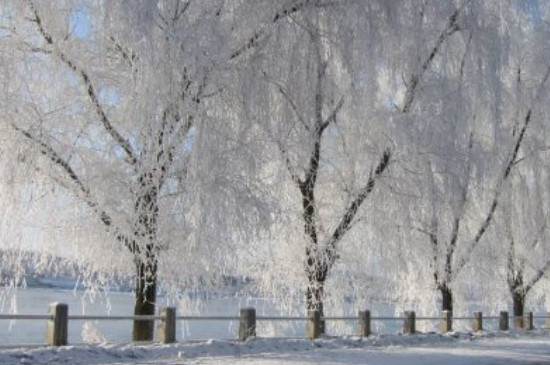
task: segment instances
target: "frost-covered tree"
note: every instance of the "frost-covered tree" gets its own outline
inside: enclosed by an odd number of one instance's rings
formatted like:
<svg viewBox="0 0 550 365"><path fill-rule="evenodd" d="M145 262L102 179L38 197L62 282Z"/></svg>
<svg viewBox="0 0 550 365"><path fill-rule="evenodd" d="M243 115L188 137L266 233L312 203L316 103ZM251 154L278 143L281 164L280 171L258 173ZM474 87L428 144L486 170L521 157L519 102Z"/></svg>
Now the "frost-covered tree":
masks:
<svg viewBox="0 0 550 365"><path fill-rule="evenodd" d="M79 257L85 253L94 266L107 262L107 266L124 256L135 274L135 314L154 314L158 277L164 273L174 286L213 271L216 257L224 258L228 240L242 239L244 232L239 227L255 225L263 209L255 199L254 187L247 177L254 163L244 145L248 130L234 110L220 101L222 94L232 92L229 74L253 49L261 46L278 23L308 7L318 5L319 1L204 1L174 0L142 1L3 1L0 10L0 42L2 62L2 157L4 177L14 195L27 199L32 191L54 191L61 206L73 201L71 213L62 216L80 223L85 219L95 237L77 248L65 249ZM153 332L152 321L135 321L133 333L134 340L150 340ZM66 231L76 241L79 231L70 226Z"/></svg>
<svg viewBox="0 0 550 365"><path fill-rule="evenodd" d="M533 104L540 104L549 97L547 89L537 85L538 80L532 74L538 59L531 57L539 53L531 51L529 46L537 46L545 33L540 32L527 42L524 38L517 46L521 51L522 58L517 62L513 79L512 106L516 109L515 122L517 126L519 116L525 112L530 119L532 133L525 135L526 140L518 151L516 162L509 181L504 187L503 208L499 217L500 225L496 239L504 246L499 257L499 272L504 276L511 299L516 326L521 327L527 298L535 292L534 288L545 278L550 268L548 226L549 209L548 170L547 122L549 109L541 104L533 112ZM532 33L540 25L537 21L532 24ZM517 128L512 132L517 135Z"/></svg>
<svg viewBox="0 0 550 365"><path fill-rule="evenodd" d="M434 72L434 62L440 57L446 43L459 29L459 22L466 10L467 3L457 5L445 2L434 4L413 1L377 2L334 2L323 8L301 12L279 28L268 44L254 59L255 77L265 83L256 86L250 99L254 105L269 106L259 110L256 115L276 149L272 153L279 156L280 165L290 182L281 193L281 200L291 207L293 224L285 228L295 229L300 226L301 234L293 234L290 251L300 258L305 280L296 280L304 286L307 310L324 310L325 287L333 271L344 276L350 272L342 259L345 243L363 239L352 232L356 223L370 220L369 215L376 214L366 205L393 160L396 135L406 135L409 118L427 75ZM371 240L360 245L362 253L385 244ZM391 195L386 191L383 199L377 199L378 204L385 200L390 204ZM423 29L425 38L415 37L419 29ZM277 231L280 235L288 239L288 234ZM396 86L403 78L406 83ZM375 229L386 230L384 225Z"/></svg>
<svg viewBox="0 0 550 365"><path fill-rule="evenodd" d="M495 214L504 194L504 188L520 158L520 153L534 118L541 118L540 111L544 106L549 70L543 56L545 51L537 51L536 41L540 35L535 25L527 23L529 17L511 4L505 10L500 3L491 4L487 3L481 13L495 14L491 21L486 18L473 18L459 24L461 37L448 44L447 57L438 60L437 72L433 77L443 88L434 88L434 93L420 102L421 108L417 114L422 121L418 125L415 157L420 178L417 182L421 201L412 204L413 221L420 217L413 228L424 236L427 244L421 256L428 258L430 274L441 297L442 310L453 310L454 299L453 290L464 268L471 264L477 250L495 220ZM516 78L529 74L531 94L520 101L515 99Z"/></svg>
<svg viewBox="0 0 550 365"><path fill-rule="evenodd" d="M503 203L503 211L501 215L501 234L497 236L498 241L504 246L500 256L499 266L502 270L498 270L505 279L512 306L516 327L521 328L523 324L523 316L528 297L533 297L537 287L546 278L550 268L548 230L548 192L546 188L548 182L547 169L531 165L528 170L523 166L517 169L514 176L507 189L506 199ZM522 165L528 160L521 160Z"/></svg>

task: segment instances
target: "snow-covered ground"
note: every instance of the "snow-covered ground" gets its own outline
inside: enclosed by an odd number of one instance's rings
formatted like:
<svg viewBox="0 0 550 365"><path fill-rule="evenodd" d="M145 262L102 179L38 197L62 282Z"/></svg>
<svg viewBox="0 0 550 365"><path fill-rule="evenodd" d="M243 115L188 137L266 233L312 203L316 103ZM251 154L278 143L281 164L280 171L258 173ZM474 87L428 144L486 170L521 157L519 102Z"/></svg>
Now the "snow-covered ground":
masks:
<svg viewBox="0 0 550 365"><path fill-rule="evenodd" d="M309 364L379 364L387 365L398 364L418 365L431 364L472 364L476 365L503 364L550 364L550 335L547 331L539 330L528 333L483 333L477 334L465 333L374 336L364 339L353 337L326 338L314 341L309 341L302 339L273 339L255 338L245 342L211 340L207 341L169 345L114 345L110 344L53 348L17 348L0 350L0 364L6 365L17 364L75 364L86 365L115 364L155 364L172 365L195 364L209 365L226 364L257 364L261 365L290 364L294 365Z"/></svg>

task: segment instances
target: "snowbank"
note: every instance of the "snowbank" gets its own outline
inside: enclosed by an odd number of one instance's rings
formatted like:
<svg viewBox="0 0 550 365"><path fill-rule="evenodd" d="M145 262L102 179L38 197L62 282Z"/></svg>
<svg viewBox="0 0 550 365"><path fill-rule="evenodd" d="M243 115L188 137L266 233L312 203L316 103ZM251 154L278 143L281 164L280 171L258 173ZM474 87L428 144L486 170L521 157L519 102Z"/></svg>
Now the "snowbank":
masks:
<svg viewBox="0 0 550 365"><path fill-rule="evenodd" d="M485 344L505 340L507 347L513 347L514 343L537 342L547 345L543 353L550 354L550 336L548 331L538 330L528 333L513 332L450 333L446 334L386 335L372 336L368 338L350 337L327 337L313 341L302 339L280 338L253 338L245 342L233 340L212 340L181 343L169 345L151 344L142 345L132 344L111 344L70 346L55 348L50 347L28 348L12 348L0 350L0 364L6 365L17 364L58 364L62 363L87 365L133 363L182 364L194 359L206 364L217 359L244 359L245 363L254 359L254 363L262 363L261 359L266 359L284 355L285 358L307 358L306 363L335 363L319 360L327 360L325 353L338 352L339 364L355 363L345 361L353 353L353 361L357 361L356 357L362 354L357 350L368 350L370 359L378 359L372 355L374 350L385 354L419 348L426 350L442 348L464 351ZM406 360L410 364L425 364L425 359L421 358L417 361L413 359ZM506 358L513 361L513 357L507 355ZM494 353L491 361L495 362ZM522 361L526 359L521 355Z"/></svg>

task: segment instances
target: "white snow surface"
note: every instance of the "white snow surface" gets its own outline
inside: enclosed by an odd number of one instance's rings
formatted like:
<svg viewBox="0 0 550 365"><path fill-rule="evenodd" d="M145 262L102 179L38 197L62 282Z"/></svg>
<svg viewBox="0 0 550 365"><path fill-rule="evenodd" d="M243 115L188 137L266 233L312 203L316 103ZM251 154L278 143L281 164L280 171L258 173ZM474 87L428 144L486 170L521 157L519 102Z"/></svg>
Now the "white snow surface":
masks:
<svg viewBox="0 0 550 365"><path fill-rule="evenodd" d="M539 330L528 333L513 332L501 333L494 332L402 335L380 335L367 338L351 337L327 337L313 341L302 339L280 338L252 338L244 342L233 340L214 340L180 343L170 345L150 344L143 345L131 344L109 344L30 348L7 348L0 350L0 364L6 365L17 364L77 364L86 365L115 364L159 364L168 365L201 364L207 365L222 364L257 364L261 365L282 364L300 365L305 364L407 364L411 365L430 364L496 364L550 364L550 332L543 330Z"/></svg>

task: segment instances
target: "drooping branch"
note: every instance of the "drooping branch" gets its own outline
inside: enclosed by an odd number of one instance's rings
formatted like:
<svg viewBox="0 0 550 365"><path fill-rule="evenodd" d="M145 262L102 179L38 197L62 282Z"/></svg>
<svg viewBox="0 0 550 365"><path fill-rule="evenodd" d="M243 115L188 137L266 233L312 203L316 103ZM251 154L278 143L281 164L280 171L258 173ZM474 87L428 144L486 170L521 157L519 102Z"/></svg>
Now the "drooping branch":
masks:
<svg viewBox="0 0 550 365"><path fill-rule="evenodd" d="M509 288L511 289L516 287L515 283L516 281L516 267L514 257L515 246L513 237L510 237L510 242L508 246L507 259L507 283Z"/></svg>
<svg viewBox="0 0 550 365"><path fill-rule="evenodd" d="M436 188L432 164L429 160L427 164L429 171L428 178L429 176L429 185L431 192L431 197L430 202L432 206L432 215L431 219L430 228L427 232L432 250L432 261L433 275L436 286L439 287L441 284L441 276L439 270L438 260L439 254L438 256L440 242L438 238L439 218L436 212Z"/></svg>
<svg viewBox="0 0 550 365"><path fill-rule="evenodd" d="M333 110L325 120L323 123L323 124L325 127L329 125L328 124L334 121L337 115L343 106L345 100L343 95Z"/></svg>
<svg viewBox="0 0 550 365"><path fill-rule="evenodd" d="M247 39L243 45L239 47L231 53L229 59L232 60L236 59L243 55L247 51L257 46L263 38L267 37L267 28L261 28L253 33L253 35ZM293 14L298 12L311 3L315 2L317 0L303 0L297 1L288 5L276 13L271 20L270 25L273 25Z"/></svg>
<svg viewBox="0 0 550 365"><path fill-rule="evenodd" d="M290 95L286 92L282 86L283 85L278 85L278 89L280 93L289 104L291 107L294 113L306 131L309 131L310 129L309 125L307 124L299 111L297 106L296 104Z"/></svg>
<svg viewBox="0 0 550 365"><path fill-rule="evenodd" d="M527 293L533 288L533 286L537 284L550 269L550 260L549 260L538 270L537 270L535 274L528 283L524 286L524 290L526 294Z"/></svg>
<svg viewBox="0 0 550 365"><path fill-rule="evenodd" d="M172 16L169 18L167 18L160 13L160 12L157 14L164 24L164 26L169 27L177 22L184 14L190 6L192 2L192 0L184 1L186 2L182 5L182 0L177 0ZM165 30L161 25L161 29L164 31Z"/></svg>
<svg viewBox="0 0 550 365"><path fill-rule="evenodd" d="M300 188L304 182L301 179L298 175L291 163L290 159L286 150L281 144L278 144L279 149L284 158L286 167L291 177L293 182Z"/></svg>
<svg viewBox="0 0 550 365"><path fill-rule="evenodd" d="M486 232L492 222L495 213L499 203L500 195L504 186L504 182L508 179L513 168L516 164L518 154L524 140L525 135L531 121L533 108L540 100L542 91L550 76L550 66L547 70L539 87L535 98L532 105L526 113L523 124L515 143L510 156L505 166L501 177L495 191L491 206L487 214L470 245L469 252L475 248ZM462 259L457 267L457 272L468 262L466 257Z"/></svg>
<svg viewBox="0 0 550 365"><path fill-rule="evenodd" d="M204 93L208 83L209 72L207 68L204 76L200 82L190 80L186 67L183 67L183 74L179 85L180 90L176 97L165 105L162 112L160 126L155 138L156 144L156 161L159 167L160 175L158 178L158 188L161 189L166 179L169 170L175 162L174 155L176 148L181 145L192 129L195 123L195 114L201 104L201 100L206 97ZM176 105L187 100L192 101L192 106L188 109L188 113L187 117L182 116ZM195 92L191 92L191 87L193 84L197 86Z"/></svg>
<svg viewBox="0 0 550 365"><path fill-rule="evenodd" d="M373 190L376 182L389 165L391 158L391 150L387 149L383 154L373 174L369 178L366 184L359 192L355 198L347 208L339 224L333 233L330 239L329 244L333 251L335 250L335 246L337 243L349 229L356 214L362 204ZM332 257L331 262L336 259L336 257Z"/></svg>
<svg viewBox="0 0 550 365"><path fill-rule="evenodd" d="M292 110L306 131L310 131L310 126L306 122L306 121L300 112L298 106L296 102L289 93L283 86L281 83L268 77L267 73L263 71L263 76L265 80L269 83L274 85L284 99L290 106Z"/></svg>
<svg viewBox="0 0 550 365"><path fill-rule="evenodd" d="M481 237L488 227L492 219L497 206L500 193L502 189L503 182L507 180L516 162L519 151L532 118L532 112L533 106L530 107L525 116L523 125L520 131L510 157L504 169L500 184L497 188L490 211L475 237L474 242L477 243L481 238ZM539 100L542 89L550 77L550 67L549 67L542 81L533 104L536 104Z"/></svg>
<svg viewBox="0 0 550 365"><path fill-rule="evenodd" d="M420 227L413 227L413 229L419 232L428 236L431 245L432 251L432 257L431 266L433 270L433 274L436 286L440 286L441 285L440 281L440 277L437 263L438 261L438 247L439 243L437 235L437 223L438 222L434 221L430 230Z"/></svg>
<svg viewBox="0 0 550 365"><path fill-rule="evenodd" d="M130 144L117 130L109 119L99 100L97 93L87 72L83 69L79 67L63 52L55 47L55 42L51 34L48 33L44 27L41 17L32 0L28 0L29 7L33 13L34 17L33 21L36 23L38 30L45 42L54 49L54 54L76 74L82 81L86 89L86 93L90 100L102 124L107 132L119 146L123 149L127 156L128 162L135 166L137 158Z"/></svg>
<svg viewBox="0 0 550 365"><path fill-rule="evenodd" d="M113 221L109 214L100 208L98 203L93 197L90 190L66 160L62 158L58 152L51 146L41 139L35 136L28 131L21 128L12 123L12 128L26 138L30 142L38 147L42 155L49 159L52 163L60 168L71 182L77 187L77 196L81 198L86 205L93 211L108 230L113 230L118 241L123 243L127 248L132 249L130 239L121 233L119 229L113 226Z"/></svg>
<svg viewBox="0 0 550 365"><path fill-rule="evenodd" d="M547 273L550 269L550 260L547 260L539 269L535 271L535 273L531 279L526 284L522 285L522 289L526 295ZM514 261L513 252L512 247L513 249L513 240L511 240L512 245L511 249L509 253L509 261L513 266ZM539 241L539 237L536 237L530 247L535 247ZM541 227L539 233L546 229L546 219L544 223ZM514 273L509 268L509 272ZM523 284L523 280L522 283Z"/></svg>
<svg viewBox="0 0 550 365"><path fill-rule="evenodd" d="M135 69L135 63L139 60L138 56L135 52L128 48L123 47L117 40L115 37L111 36L110 35L109 39L112 43L115 51L119 54L129 67L134 68L134 72L137 73L137 69Z"/></svg>
<svg viewBox="0 0 550 365"><path fill-rule="evenodd" d="M401 109L401 113L409 113L415 98L418 86L424 75L431 66L436 56L440 51L441 47L446 40L459 29L458 23L457 22L460 14L461 8L457 8L449 18L448 24L438 38L436 43L418 73L412 75L407 85L403 107Z"/></svg>
<svg viewBox="0 0 550 365"><path fill-rule="evenodd" d="M325 123L323 120L323 106L325 98L324 91L324 83L328 65L327 61L324 59L323 54L321 39L319 34L315 33L311 35L311 37L314 45L316 61L317 65L316 70L315 99L315 110L314 108L315 116L314 114L316 124L318 129L324 130L330 121L329 118Z"/></svg>
<svg viewBox="0 0 550 365"><path fill-rule="evenodd" d="M315 128L312 132L314 133L314 143L313 150L311 154L302 189L307 188L315 189L316 180L318 176L322 141L324 132L331 122L334 120L337 113L343 105L343 99L341 102L342 105L337 105L331 114L332 118L323 119L322 111L324 100L323 85L326 74L327 63L322 58L320 41L319 37L314 37L313 41L315 45L317 62L315 96L315 107L314 124Z"/></svg>
<svg viewBox="0 0 550 365"><path fill-rule="evenodd" d="M445 260L445 272L446 276L443 280L443 284L447 285L447 281L451 278L453 271L453 258L455 254L458 243L460 231L460 228L464 210L467 200L468 191L470 178L472 170L471 155L473 147L473 133L470 133L468 145L468 154L466 178L465 184L462 187L460 202L460 209L459 213L455 218L448 247L447 248Z"/></svg>

